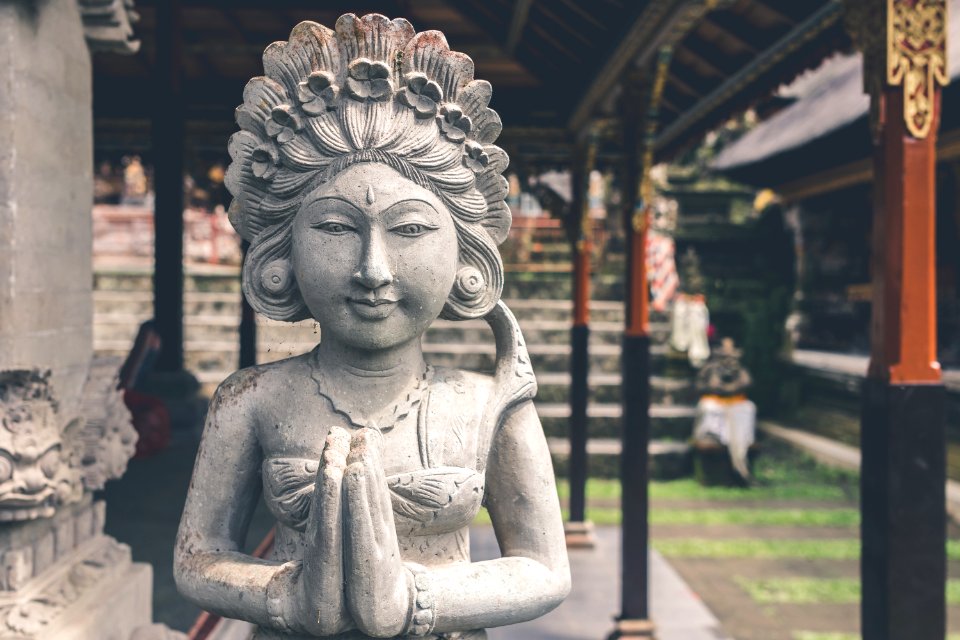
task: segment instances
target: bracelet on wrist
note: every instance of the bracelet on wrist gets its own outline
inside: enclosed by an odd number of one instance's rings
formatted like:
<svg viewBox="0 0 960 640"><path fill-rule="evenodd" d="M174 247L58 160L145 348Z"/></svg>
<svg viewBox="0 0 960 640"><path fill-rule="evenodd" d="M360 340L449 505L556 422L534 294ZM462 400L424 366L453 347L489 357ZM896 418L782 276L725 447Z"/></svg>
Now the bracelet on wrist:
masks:
<svg viewBox="0 0 960 640"><path fill-rule="evenodd" d="M413 637L425 637L432 634L436 621L436 604L432 584L432 580L426 568L415 563L406 563L406 567L410 573L411 591L411 610L406 635Z"/></svg>

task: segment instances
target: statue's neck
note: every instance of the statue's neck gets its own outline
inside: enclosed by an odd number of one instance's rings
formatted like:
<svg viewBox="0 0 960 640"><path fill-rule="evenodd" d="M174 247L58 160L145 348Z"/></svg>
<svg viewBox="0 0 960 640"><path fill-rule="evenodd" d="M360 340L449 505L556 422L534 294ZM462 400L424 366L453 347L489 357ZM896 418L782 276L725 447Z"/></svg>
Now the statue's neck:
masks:
<svg viewBox="0 0 960 640"><path fill-rule="evenodd" d="M393 397L408 387L413 379L422 376L425 364L423 358L421 342L418 338L405 344L390 348L371 351L357 349L340 344L336 340L326 339L321 341L314 355L316 362L328 387L327 392L342 402L377 405Z"/></svg>

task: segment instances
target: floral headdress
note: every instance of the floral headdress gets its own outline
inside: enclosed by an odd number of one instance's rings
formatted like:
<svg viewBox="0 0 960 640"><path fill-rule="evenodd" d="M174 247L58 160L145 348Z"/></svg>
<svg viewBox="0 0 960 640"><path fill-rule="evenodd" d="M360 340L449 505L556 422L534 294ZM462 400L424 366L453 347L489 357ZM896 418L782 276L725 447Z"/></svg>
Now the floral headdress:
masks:
<svg viewBox="0 0 960 640"><path fill-rule="evenodd" d="M244 89L244 102L235 113L241 130L230 139L231 163L225 181L234 198L229 218L241 236L252 244L244 269L244 290L255 309L275 319L294 320L309 317L288 269L290 223L305 195L354 163L375 161L387 164L412 181L434 192L452 213L458 233L461 261L471 269L459 282L444 311L445 318L477 317L489 311L502 292L503 270L496 246L505 239L512 219L505 201L508 183L501 175L508 163L507 155L493 143L502 130L499 116L488 107L492 92L489 82L473 79L474 64L468 56L450 50L442 33L435 31L415 32L409 21L373 14L360 17L350 13L340 17L333 31L315 22L302 22L293 29L289 41L270 44L263 56L265 76L253 78Z"/></svg>

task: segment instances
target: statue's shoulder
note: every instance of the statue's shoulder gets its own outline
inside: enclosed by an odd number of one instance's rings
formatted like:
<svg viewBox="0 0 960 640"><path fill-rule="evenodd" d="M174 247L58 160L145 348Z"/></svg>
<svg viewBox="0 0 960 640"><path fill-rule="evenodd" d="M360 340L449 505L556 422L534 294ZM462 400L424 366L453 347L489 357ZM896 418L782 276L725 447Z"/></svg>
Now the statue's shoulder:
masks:
<svg viewBox="0 0 960 640"><path fill-rule="evenodd" d="M464 415L473 415L478 421L483 415L497 423L500 415L521 402L532 399L536 392L536 384L530 384L523 375L498 376L466 370L435 366L430 387L430 396L446 405L448 411Z"/></svg>
<svg viewBox="0 0 960 640"><path fill-rule="evenodd" d="M286 395L291 389L291 384L305 375L309 380L309 367L302 355L278 361L239 369L225 379L216 390L211 406L211 410L217 409L225 402L259 403L264 400Z"/></svg>
<svg viewBox="0 0 960 640"><path fill-rule="evenodd" d="M441 417L437 414L457 414L463 418L471 416L477 421L481 418L492 394L495 384L494 378L489 375L466 370L443 367L434 367L431 375L429 392L430 396L431 413L434 418Z"/></svg>

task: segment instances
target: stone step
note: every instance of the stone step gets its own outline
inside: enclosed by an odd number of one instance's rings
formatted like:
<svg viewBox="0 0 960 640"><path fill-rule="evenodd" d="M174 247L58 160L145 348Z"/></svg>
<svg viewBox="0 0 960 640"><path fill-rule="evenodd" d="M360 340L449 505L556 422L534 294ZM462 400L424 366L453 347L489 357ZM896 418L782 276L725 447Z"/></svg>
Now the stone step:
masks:
<svg viewBox="0 0 960 640"><path fill-rule="evenodd" d="M690 379L670 378L663 376L651 376L651 403L656 404L694 404L696 397L695 390ZM568 403L569 399L570 374L566 372L547 372L537 374L538 386L538 401L554 403ZM621 377L619 373L591 373L588 378L590 400L597 403L621 403Z"/></svg>
<svg viewBox="0 0 960 640"><path fill-rule="evenodd" d="M676 441L684 441L692 436L695 407L683 405L652 405L650 409L652 438ZM620 436L622 408L619 404L594 404L588 404L588 432L591 438L616 438ZM569 428L570 406L566 404L537 402L536 404L543 428L548 437L559 437L564 438L569 436Z"/></svg>
<svg viewBox="0 0 960 640"><path fill-rule="evenodd" d="M648 455L649 471L652 478L658 480L670 480L688 476L692 473L692 449L689 443L663 440L652 440L648 445ZM590 438L587 443L589 477L604 477L615 478L619 476L620 457L622 449L620 440L613 438ZM548 444L553 458L555 471L558 476L568 477L568 463L570 451L569 439L563 438L548 438Z"/></svg>

